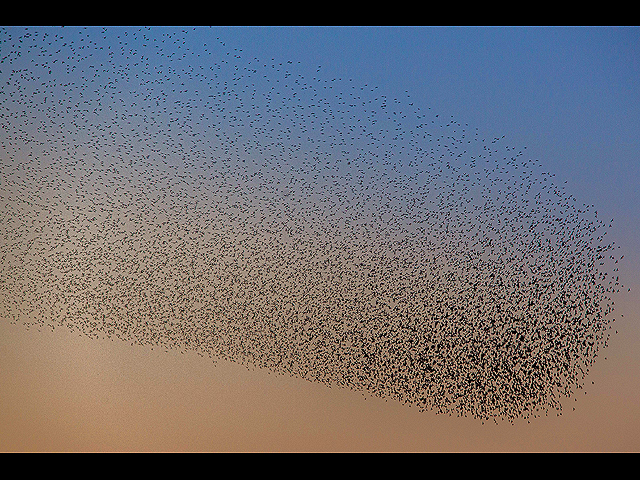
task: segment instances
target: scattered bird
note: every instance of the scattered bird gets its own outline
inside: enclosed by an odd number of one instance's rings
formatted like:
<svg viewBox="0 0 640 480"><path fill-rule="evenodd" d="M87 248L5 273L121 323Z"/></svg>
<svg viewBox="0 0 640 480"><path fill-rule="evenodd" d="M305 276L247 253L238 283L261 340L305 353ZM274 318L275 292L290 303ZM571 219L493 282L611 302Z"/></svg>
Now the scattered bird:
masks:
<svg viewBox="0 0 640 480"><path fill-rule="evenodd" d="M507 145L505 135L486 140L470 125L420 107L405 94L396 99L371 86L309 70L300 61L251 58L203 29L40 29L4 28L0 36L0 143L3 147L0 168L0 309L3 317L31 328L69 328L92 337L187 351L399 401L443 414L515 421L562 410L562 400L576 394L608 337L619 279L608 273L616 246L605 241L606 228L592 207L580 204L520 148Z"/></svg>

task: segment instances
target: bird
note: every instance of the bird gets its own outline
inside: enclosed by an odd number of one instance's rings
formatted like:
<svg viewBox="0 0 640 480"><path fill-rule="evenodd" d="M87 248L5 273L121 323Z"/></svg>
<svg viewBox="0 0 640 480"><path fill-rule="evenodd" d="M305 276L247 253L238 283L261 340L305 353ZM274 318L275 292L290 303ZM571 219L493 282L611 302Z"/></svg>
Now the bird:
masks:
<svg viewBox="0 0 640 480"><path fill-rule="evenodd" d="M0 70L1 163L0 302L1 317L29 328L66 328L91 337L197 354L385 398L439 414L511 421L562 412L562 403L582 389L599 352L607 346L614 310L613 294L623 287L610 269L624 258L615 256L617 245L604 239L609 226L597 217L596 207L578 203L540 162L500 134L484 140L476 127L415 102L408 93L396 96L373 85L333 76L295 59L259 59L231 46L216 29L142 28L12 28L2 28Z"/></svg>

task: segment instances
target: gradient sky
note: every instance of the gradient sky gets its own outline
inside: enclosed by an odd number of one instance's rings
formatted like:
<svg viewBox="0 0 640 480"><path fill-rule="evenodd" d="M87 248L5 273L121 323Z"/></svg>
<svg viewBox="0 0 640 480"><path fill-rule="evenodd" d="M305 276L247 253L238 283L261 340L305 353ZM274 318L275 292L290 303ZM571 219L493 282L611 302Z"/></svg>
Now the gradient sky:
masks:
<svg viewBox="0 0 640 480"><path fill-rule="evenodd" d="M600 217L614 220L609 235L625 257L618 275L631 292L616 298L615 333L587 378L587 389L565 404L564 414L517 422L481 423L478 419L444 416L353 392L221 361L215 364L197 355L83 337L63 329L40 330L0 321L0 450L184 451L640 451L640 299L640 75L640 28L218 28L200 29L191 38L195 41L216 36L248 58L297 62L309 78L319 71L327 78L350 78L355 84L375 86L390 97L409 94L414 104L477 128L482 138L504 137L508 145L527 148L527 155L537 159L580 202L595 206ZM8 72L0 67L2 85Z"/></svg>

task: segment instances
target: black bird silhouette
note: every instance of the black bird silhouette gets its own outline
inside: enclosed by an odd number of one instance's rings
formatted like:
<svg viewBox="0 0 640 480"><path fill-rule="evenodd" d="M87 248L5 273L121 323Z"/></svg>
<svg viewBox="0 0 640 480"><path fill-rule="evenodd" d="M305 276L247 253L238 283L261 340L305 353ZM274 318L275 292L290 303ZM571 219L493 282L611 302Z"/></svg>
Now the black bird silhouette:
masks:
<svg viewBox="0 0 640 480"><path fill-rule="evenodd" d="M608 270L615 261L614 244L605 242L606 226L589 206L580 204L519 148L507 145L504 135L487 142L469 125L419 107L407 96L392 99L370 85L323 76L320 66L310 79L299 61L250 59L202 29L7 29L2 30L0 69L0 142L3 150L0 168L0 309L3 317L31 328L69 328L87 335L197 353L398 400L440 413L511 420L562 410L562 399L575 395L607 338L614 306L610 295L622 286Z"/></svg>

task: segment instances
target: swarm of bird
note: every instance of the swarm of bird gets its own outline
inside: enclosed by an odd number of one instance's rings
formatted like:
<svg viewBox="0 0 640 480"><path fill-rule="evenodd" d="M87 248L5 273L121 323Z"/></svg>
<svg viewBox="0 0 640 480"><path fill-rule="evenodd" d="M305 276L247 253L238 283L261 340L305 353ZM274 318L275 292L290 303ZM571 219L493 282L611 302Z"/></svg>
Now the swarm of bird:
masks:
<svg viewBox="0 0 640 480"><path fill-rule="evenodd" d="M258 59L224 44L211 29L8 28L0 31L0 316L30 328L69 328L92 337L117 339L141 345L186 351L391 399L443 414L512 421L562 411L562 402L578 392L599 352L606 346L613 313L612 294L620 289L614 243L605 241L607 225L592 207L579 203L521 148L506 145L505 137L481 138L477 128L414 105L407 93L396 98L347 78L329 78L295 60Z"/></svg>

